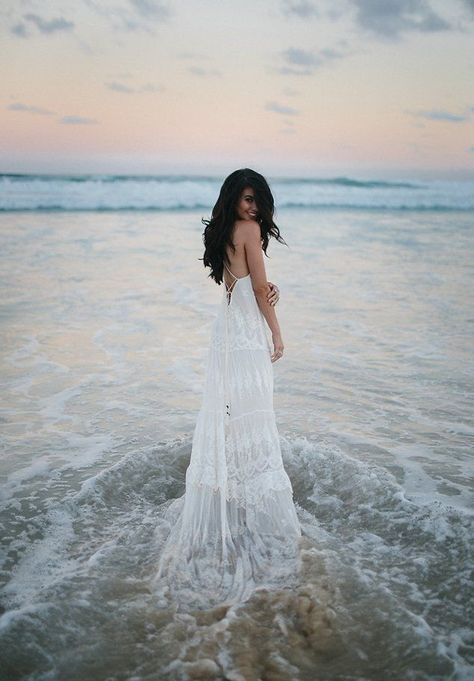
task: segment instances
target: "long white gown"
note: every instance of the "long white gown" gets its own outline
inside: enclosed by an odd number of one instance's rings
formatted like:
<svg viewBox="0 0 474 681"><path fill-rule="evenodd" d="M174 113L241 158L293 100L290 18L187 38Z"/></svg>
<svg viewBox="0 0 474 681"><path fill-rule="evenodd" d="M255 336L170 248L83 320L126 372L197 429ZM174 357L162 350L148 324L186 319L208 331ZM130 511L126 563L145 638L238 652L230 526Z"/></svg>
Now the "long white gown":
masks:
<svg viewBox="0 0 474 681"><path fill-rule="evenodd" d="M229 287L224 283L223 299L212 328L211 341L207 359L203 397L193 436L190 464L187 469L185 494L169 506L166 517L171 525L169 535L161 552L154 582L155 587L166 585L167 593L179 602L197 607L245 600L256 586L277 582L284 586L300 566L298 549L301 530L294 503L292 486L283 464L273 404L273 366L271 358L272 347L268 338L265 319L257 303L249 275L238 278L227 268L234 281Z"/></svg>

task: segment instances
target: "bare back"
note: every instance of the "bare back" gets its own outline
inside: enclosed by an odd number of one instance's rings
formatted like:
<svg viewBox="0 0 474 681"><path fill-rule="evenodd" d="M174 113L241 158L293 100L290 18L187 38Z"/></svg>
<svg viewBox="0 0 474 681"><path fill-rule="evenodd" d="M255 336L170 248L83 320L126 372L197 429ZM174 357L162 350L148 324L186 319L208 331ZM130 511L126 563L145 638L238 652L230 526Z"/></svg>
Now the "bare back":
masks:
<svg viewBox="0 0 474 681"><path fill-rule="evenodd" d="M238 279L246 276L249 274L249 270L246 258L243 235L242 232L242 224L246 221L237 220L234 225L234 228L232 234L232 238L235 248L235 253L228 245L226 248L226 252L228 256L230 263L228 266L231 271ZM232 284L232 279L227 271L224 268L224 277L225 281L228 286Z"/></svg>

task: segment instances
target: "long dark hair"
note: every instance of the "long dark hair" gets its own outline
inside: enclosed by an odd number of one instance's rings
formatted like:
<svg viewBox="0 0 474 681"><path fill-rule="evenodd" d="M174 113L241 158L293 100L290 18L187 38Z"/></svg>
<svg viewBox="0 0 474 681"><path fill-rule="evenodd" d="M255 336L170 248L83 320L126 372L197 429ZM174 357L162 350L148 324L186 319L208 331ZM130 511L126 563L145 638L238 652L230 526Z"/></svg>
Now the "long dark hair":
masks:
<svg viewBox="0 0 474 681"><path fill-rule="evenodd" d="M234 223L237 218L236 207L244 188L250 187L254 190L255 198L258 209L257 221L260 225L262 249L267 256L266 250L271 236L280 242L287 245L281 236L279 229L273 220L274 210L274 199L268 184L262 175L251 169L246 168L234 171L225 180L221 188L220 193L209 220L202 218L202 223L206 225L203 234L203 240L205 247L203 261L204 267L210 267L211 271L208 276L212 278L220 285L223 279L224 260L230 265L226 250L228 244L235 253L235 247L231 238Z"/></svg>

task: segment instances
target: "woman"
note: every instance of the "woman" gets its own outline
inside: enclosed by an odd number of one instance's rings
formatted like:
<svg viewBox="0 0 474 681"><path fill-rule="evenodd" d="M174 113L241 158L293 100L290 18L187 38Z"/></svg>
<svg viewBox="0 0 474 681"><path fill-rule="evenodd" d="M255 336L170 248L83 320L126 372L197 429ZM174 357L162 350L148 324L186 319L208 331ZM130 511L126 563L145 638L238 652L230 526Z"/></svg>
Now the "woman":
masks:
<svg viewBox="0 0 474 681"><path fill-rule="evenodd" d="M169 594L180 603L196 606L246 598L262 580L285 583L298 569L298 541L301 531L292 497L292 487L283 465L273 405L273 363L282 357L284 346L274 306L278 298L278 288L267 281L263 256L271 236L285 244L273 219L274 200L265 178L254 170L242 169L232 173L224 182L210 220L204 220L204 266L211 269L209 276L224 287L222 303L212 329L202 404L194 431L190 464L186 472L186 493L170 505L166 516L172 526L161 555L155 585L165 583ZM269 343L265 322L271 330L273 348Z"/></svg>

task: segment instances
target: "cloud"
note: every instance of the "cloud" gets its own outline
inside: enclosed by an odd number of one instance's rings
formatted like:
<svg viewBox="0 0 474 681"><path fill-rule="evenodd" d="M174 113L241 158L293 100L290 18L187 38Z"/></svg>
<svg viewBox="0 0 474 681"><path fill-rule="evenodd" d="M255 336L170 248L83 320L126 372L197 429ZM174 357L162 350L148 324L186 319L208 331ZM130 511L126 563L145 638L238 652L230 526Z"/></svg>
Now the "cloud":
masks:
<svg viewBox="0 0 474 681"><path fill-rule="evenodd" d="M46 116L56 115L56 112L45 109L36 106L24 104L18 101L7 106L6 108L11 111L17 111ZM68 115L70 116L65 116L59 119L59 123L67 125L94 125L99 123L96 119L74 115Z"/></svg>
<svg viewBox="0 0 474 681"><path fill-rule="evenodd" d="M474 0L465 0L465 3L472 12L474 13Z"/></svg>
<svg viewBox="0 0 474 681"><path fill-rule="evenodd" d="M420 111L408 111L411 115L423 118L434 121L440 121L457 123L467 121L468 117L464 115L458 114L443 110L424 110Z"/></svg>
<svg viewBox="0 0 474 681"><path fill-rule="evenodd" d="M167 3L156 0L82 0L85 4L97 14L109 22L115 30L131 32L139 31L143 31L154 34L154 24L166 21L172 15Z"/></svg>
<svg viewBox="0 0 474 681"><path fill-rule="evenodd" d="M285 0L283 3L283 10L285 14L290 15L294 15L300 18L307 18L313 16L319 16L319 12L314 5L314 3L307 0Z"/></svg>
<svg viewBox="0 0 474 681"><path fill-rule="evenodd" d="M299 111L291 107L286 106L274 101L270 101L265 106L265 110L289 116L294 115L298 115Z"/></svg>
<svg viewBox="0 0 474 681"><path fill-rule="evenodd" d="M130 4L134 7L138 14L146 18L150 18L154 19L163 20L168 18L170 13L169 9L162 3L155 0L130 0Z"/></svg>
<svg viewBox="0 0 474 681"><path fill-rule="evenodd" d="M345 17L347 13L347 6L355 8L355 20L357 25L364 30L384 39L398 39L402 33L411 31L427 33L454 29L453 25L431 6L433 0L345 0L345 3L334 3L329 0L317 3L313 0L282 0L282 10L288 16L294 16L306 20L313 18L327 18L333 21L337 21ZM462 0L469 9L474 13L474 0Z"/></svg>
<svg viewBox="0 0 474 681"><path fill-rule="evenodd" d="M150 83L147 83L141 86L137 87L133 87L122 83L117 81L106 82L105 85L109 90L120 93L126 94L147 93L153 93L160 92L164 90L163 86Z"/></svg>
<svg viewBox="0 0 474 681"><path fill-rule="evenodd" d="M36 14L31 13L23 15L24 20L34 24L40 33L45 34L49 34L61 31L70 31L75 27L74 22L69 21L61 17L55 18L57 19L46 20Z"/></svg>
<svg viewBox="0 0 474 681"><path fill-rule="evenodd" d="M295 48L290 48L284 53L286 57L288 62L295 64L299 66L315 65L316 59L313 53L301 49Z"/></svg>
<svg viewBox="0 0 474 681"><path fill-rule="evenodd" d="M112 81L105 84L107 88L115 92L125 93L130 94L136 92L133 88L129 86L116 81Z"/></svg>
<svg viewBox="0 0 474 681"><path fill-rule="evenodd" d="M27 105L19 102L15 102L6 107L7 109L13 111L18 111L47 116L54 115L55 112L35 106L31 105Z"/></svg>
<svg viewBox="0 0 474 681"><path fill-rule="evenodd" d="M197 66L193 66L188 68L188 72L196 76L200 77L217 76L222 76L221 72L216 69L208 69L201 67Z"/></svg>
<svg viewBox="0 0 474 681"><path fill-rule="evenodd" d="M18 23L10 28L10 32L18 37L23 38L27 38L29 34L26 27L24 23Z"/></svg>
<svg viewBox="0 0 474 681"><path fill-rule="evenodd" d="M279 68L279 72L284 75L310 75L323 66L335 60L342 58L344 54L336 50L329 48L324 48L316 52L309 51L298 48L290 48L280 54L287 64Z"/></svg>
<svg viewBox="0 0 474 681"><path fill-rule="evenodd" d="M39 33L47 35L63 31L72 31L75 26L74 22L69 21L62 17L55 18L47 20L37 14L31 13L27 13L22 16L22 20L10 28L10 32L14 35L21 38L27 38L34 34L29 30L33 27L36 28Z"/></svg>
<svg viewBox="0 0 474 681"><path fill-rule="evenodd" d="M142 86L139 90L140 92L151 93L162 92L165 88L161 85L156 85L151 83L147 83Z"/></svg>
<svg viewBox="0 0 474 681"><path fill-rule="evenodd" d="M59 122L66 125L94 125L99 123L96 119L74 115L66 116L62 117Z"/></svg>
<svg viewBox="0 0 474 681"><path fill-rule="evenodd" d="M451 25L431 8L428 0L390 0L386 1L376 0L350 0L356 8L356 21L360 27L380 37L391 39L397 39L404 31L434 32L452 29Z"/></svg>

